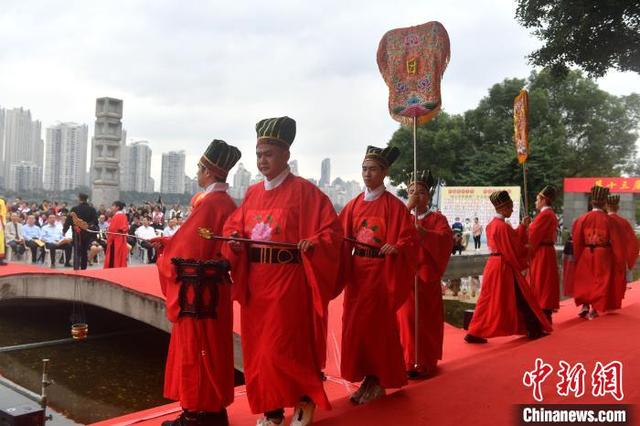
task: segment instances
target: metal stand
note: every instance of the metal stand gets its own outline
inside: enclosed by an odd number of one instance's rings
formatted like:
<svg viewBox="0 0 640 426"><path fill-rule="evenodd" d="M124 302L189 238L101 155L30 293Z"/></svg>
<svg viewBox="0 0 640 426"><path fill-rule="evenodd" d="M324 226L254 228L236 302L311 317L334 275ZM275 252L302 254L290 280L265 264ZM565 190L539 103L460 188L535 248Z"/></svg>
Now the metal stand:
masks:
<svg viewBox="0 0 640 426"><path fill-rule="evenodd" d="M46 414L47 404L48 399L47 396L47 387L53 384L53 380L49 379L48 374L48 367L49 359L43 359L42 361L43 365L42 370L42 383L40 399L40 404L43 410L43 426L47 420L52 420L52 416Z"/></svg>

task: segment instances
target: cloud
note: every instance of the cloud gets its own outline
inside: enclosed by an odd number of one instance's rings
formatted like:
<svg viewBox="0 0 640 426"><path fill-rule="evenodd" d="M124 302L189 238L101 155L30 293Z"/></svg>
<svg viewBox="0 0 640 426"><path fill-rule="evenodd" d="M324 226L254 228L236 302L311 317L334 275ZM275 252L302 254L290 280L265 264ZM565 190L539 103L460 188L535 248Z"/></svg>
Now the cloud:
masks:
<svg viewBox="0 0 640 426"><path fill-rule="evenodd" d="M0 20L0 103L6 107L25 106L46 126L59 120L88 123L92 133L96 97L109 96L124 99L124 126L131 138L149 140L154 153L152 173L159 187L161 153L172 149L186 149L188 174L195 174L195 161L212 138L222 138L242 149L244 164L254 173L255 122L261 118L286 114L298 120L298 135L291 151L303 175L318 177L322 158L331 157L333 176L359 180L359 164L366 144L384 145L397 126L387 112L387 89L378 72L375 55L380 37L388 30L435 20L442 22L450 33L452 57L443 81L444 109L457 114L475 106L491 85L509 77L526 77L531 70L524 57L540 44L513 20L515 4L501 0L450 2L404 0L299 2L295 1L247 2L147 0L116 0L108 2L65 1L53 6L51 2L32 0L4 0ZM613 82L610 87L630 91L629 86L640 81L632 75L624 85Z"/></svg>

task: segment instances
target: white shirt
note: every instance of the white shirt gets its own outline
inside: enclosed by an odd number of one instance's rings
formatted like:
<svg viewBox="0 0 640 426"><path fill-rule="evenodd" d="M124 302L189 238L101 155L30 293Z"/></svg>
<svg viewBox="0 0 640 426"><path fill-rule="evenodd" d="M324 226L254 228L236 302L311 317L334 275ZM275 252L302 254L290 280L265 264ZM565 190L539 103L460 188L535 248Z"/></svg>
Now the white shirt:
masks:
<svg viewBox="0 0 640 426"><path fill-rule="evenodd" d="M286 178L289 175L290 171L289 167L286 167L280 174L273 179L269 180L265 178L264 183L264 189L267 191L272 190L278 187Z"/></svg>
<svg viewBox="0 0 640 426"><path fill-rule="evenodd" d="M135 234L136 236L145 240L149 240L155 238L157 236L154 228L150 226L146 226L142 225L136 229Z"/></svg>
<svg viewBox="0 0 640 426"><path fill-rule="evenodd" d="M225 192L227 191L229 187L228 183L222 182L215 182L206 187L204 193L217 192Z"/></svg>
<svg viewBox="0 0 640 426"><path fill-rule="evenodd" d="M178 228L178 226L176 226L173 228L172 228L168 226L164 228L163 232L163 236L167 237L171 237L172 236L177 232Z"/></svg>
<svg viewBox="0 0 640 426"><path fill-rule="evenodd" d="M499 213L496 213L495 217L501 220L504 220L505 218L506 217Z"/></svg>
<svg viewBox="0 0 640 426"><path fill-rule="evenodd" d="M370 188L365 187L364 196L364 201L368 201L368 202L377 200L386 190L385 184L381 185L377 188L373 190L368 189Z"/></svg>

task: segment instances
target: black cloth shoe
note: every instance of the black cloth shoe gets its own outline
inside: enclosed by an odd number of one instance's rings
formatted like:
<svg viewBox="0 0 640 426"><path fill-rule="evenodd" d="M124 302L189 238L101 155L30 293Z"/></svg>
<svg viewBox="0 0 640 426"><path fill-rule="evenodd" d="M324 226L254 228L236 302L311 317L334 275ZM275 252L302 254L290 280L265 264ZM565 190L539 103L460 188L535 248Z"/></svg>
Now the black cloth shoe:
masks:
<svg viewBox="0 0 640 426"><path fill-rule="evenodd" d="M589 313L589 305L584 303L579 314L577 315L581 318L586 318Z"/></svg>
<svg viewBox="0 0 640 426"><path fill-rule="evenodd" d="M527 334L528 339L533 340L535 340L544 337L548 335L549 334L544 331L540 330L539 331L535 331L529 332Z"/></svg>
<svg viewBox="0 0 640 426"><path fill-rule="evenodd" d="M176 420L162 422L162 426L228 426L229 424L226 409L219 412L194 412L185 410Z"/></svg>
<svg viewBox="0 0 640 426"><path fill-rule="evenodd" d="M487 343L487 339L469 334L465 334L464 340L468 343L475 344L483 344Z"/></svg>
<svg viewBox="0 0 640 426"><path fill-rule="evenodd" d="M0 259L0 266L6 266L7 264L7 262L6 262L2 259Z"/></svg>

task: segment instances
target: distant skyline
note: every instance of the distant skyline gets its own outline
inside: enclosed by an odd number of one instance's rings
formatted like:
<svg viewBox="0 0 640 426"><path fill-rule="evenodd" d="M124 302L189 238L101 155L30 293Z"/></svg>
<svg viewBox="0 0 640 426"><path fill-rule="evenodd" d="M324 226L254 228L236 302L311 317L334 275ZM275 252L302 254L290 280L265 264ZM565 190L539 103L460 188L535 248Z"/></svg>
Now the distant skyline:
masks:
<svg viewBox="0 0 640 426"><path fill-rule="evenodd" d="M326 2L258 1L227 3L204 1L193 5L165 0L117 0L99 3L74 0L53 5L41 0L5 0L0 18L0 106L7 109L23 107L46 128L58 122L74 122L88 125L92 136L96 98L107 96L124 100L123 125L132 141L147 140L152 150L151 173L159 190L162 152L185 150L186 175L194 177L198 159L212 138L223 139L241 149L245 167L255 175L255 123L262 118L287 114L297 120L298 133L291 150L301 175L319 180L322 158L331 157L331 176L360 180L359 167L366 145L384 146L398 126L387 112L387 88L377 70L375 55L380 38L387 30L438 20L447 28L451 41L451 61L442 82L443 110L457 114L475 107L491 86L507 78L526 78L532 70L524 57L539 46L539 41L517 23L514 17L516 2L502 0L439 2L422 0ZM612 72L597 81L601 88L619 96L640 90L640 75Z"/></svg>

